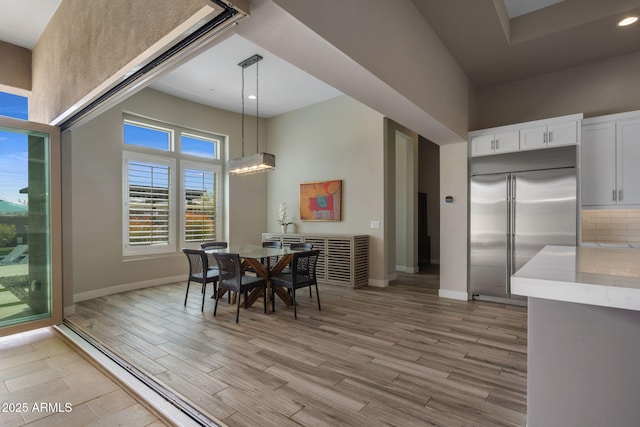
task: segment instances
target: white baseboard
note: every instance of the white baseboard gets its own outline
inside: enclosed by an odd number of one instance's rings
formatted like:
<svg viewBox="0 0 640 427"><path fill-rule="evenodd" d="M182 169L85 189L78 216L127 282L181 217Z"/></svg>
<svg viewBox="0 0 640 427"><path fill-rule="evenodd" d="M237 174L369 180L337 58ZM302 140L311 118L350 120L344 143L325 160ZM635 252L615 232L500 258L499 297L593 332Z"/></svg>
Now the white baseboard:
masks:
<svg viewBox="0 0 640 427"><path fill-rule="evenodd" d="M70 316L75 314L75 304L67 307L65 307L63 309L63 316L66 317Z"/></svg>
<svg viewBox="0 0 640 427"><path fill-rule="evenodd" d="M467 292L455 291L448 290L444 289L440 289L439 292L439 297L444 298L459 300L468 301L469 297Z"/></svg>
<svg viewBox="0 0 640 427"><path fill-rule="evenodd" d="M419 267L415 267L405 266L396 265L396 271L400 272L413 274L419 272Z"/></svg>
<svg viewBox="0 0 640 427"><path fill-rule="evenodd" d="M179 276L168 277L120 285L74 294L74 303L123 292L149 287L162 285L179 282L186 282L186 278L184 274Z"/></svg>
<svg viewBox="0 0 640 427"><path fill-rule="evenodd" d="M389 280L384 280L368 279L368 286L375 287L388 287L389 285Z"/></svg>

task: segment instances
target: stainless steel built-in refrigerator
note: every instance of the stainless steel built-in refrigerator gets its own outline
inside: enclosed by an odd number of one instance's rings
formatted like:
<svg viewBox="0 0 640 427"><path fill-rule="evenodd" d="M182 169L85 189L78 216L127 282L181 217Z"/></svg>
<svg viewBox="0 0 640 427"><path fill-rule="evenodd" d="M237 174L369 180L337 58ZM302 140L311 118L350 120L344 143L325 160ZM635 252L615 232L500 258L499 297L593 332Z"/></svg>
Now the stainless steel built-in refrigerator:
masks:
<svg viewBox="0 0 640 427"><path fill-rule="evenodd" d="M475 299L499 300L508 299L515 303L526 298L510 295L510 276L520 268L534 255L546 245L576 245L577 213L577 192L575 147L566 147L553 153L517 153L481 159L472 159L470 183L470 291Z"/></svg>

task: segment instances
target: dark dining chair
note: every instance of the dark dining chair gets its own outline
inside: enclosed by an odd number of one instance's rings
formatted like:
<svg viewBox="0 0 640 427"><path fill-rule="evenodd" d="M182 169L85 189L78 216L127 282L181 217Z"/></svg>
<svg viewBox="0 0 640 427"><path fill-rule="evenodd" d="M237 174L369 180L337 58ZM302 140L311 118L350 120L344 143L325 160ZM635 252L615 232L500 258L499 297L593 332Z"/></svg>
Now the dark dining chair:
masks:
<svg viewBox="0 0 640 427"><path fill-rule="evenodd" d="M283 244L279 241L266 241L262 243L262 248L272 248L281 249ZM278 260L278 256L268 257L269 265L271 268L276 264ZM267 265L267 258L261 258L260 261L266 268ZM245 270L250 272L255 273L255 270L251 267L249 267Z"/></svg>
<svg viewBox="0 0 640 427"><path fill-rule="evenodd" d="M209 283L213 283L214 291L214 296L217 296L217 286L219 279L219 272L218 268L209 268L209 259L207 255L204 251L197 249L188 249L186 247L183 251L187 257L189 264L189 273L184 305L186 306L191 280L202 284L202 305L201 309L203 312L206 289L206 285Z"/></svg>
<svg viewBox="0 0 640 427"><path fill-rule="evenodd" d="M292 243L289 245L290 249L294 250L309 251L313 249L313 244L306 242L301 242L299 243ZM306 259L301 259L300 264L296 267L304 273L308 270L308 265L305 265ZM283 270L284 273L290 273L291 269L291 264L284 269ZM309 286L309 297L312 298L312 290Z"/></svg>
<svg viewBox="0 0 640 427"><path fill-rule="evenodd" d="M265 248L271 248L282 249L283 245L280 241L264 241L266 242L262 242L262 247ZM271 266L276 265L274 264L278 262L278 257L276 256L272 256L274 257L269 257L269 261ZM264 265L266 265L266 258L262 258L260 262Z"/></svg>
<svg viewBox="0 0 640 427"><path fill-rule="evenodd" d="M271 278L272 290L272 311L275 311L274 300L274 286L281 286L286 288L290 291L292 298L292 302L294 309L294 318L297 319L296 289L307 287L315 286L319 311L321 311L318 286L316 278L316 272L317 262L320 252L318 249L309 251L297 252L293 254L291 264L293 266L304 265L308 266L307 270L300 270L297 268L292 268L290 273L286 274L280 274Z"/></svg>
<svg viewBox="0 0 640 427"><path fill-rule="evenodd" d="M205 242L201 244L201 249L208 249L223 248L227 248L229 243L220 241L215 241L217 242Z"/></svg>
<svg viewBox="0 0 640 427"><path fill-rule="evenodd" d="M201 250L212 249L226 249L228 246L228 242L220 241L214 241L210 242L205 242L201 244ZM214 258L212 254L208 254L209 262L209 269L217 269L217 263ZM229 291L228 296L228 302L231 303L231 294ZM212 297L216 297L217 299L217 294Z"/></svg>
<svg viewBox="0 0 640 427"><path fill-rule="evenodd" d="M258 287L262 287L263 291L264 307L264 311L266 314L267 286L267 281L261 277L247 276L242 274L241 260L239 254L235 253L215 253L214 256L217 262L220 273L219 288L220 290L224 289L228 291L235 291L238 295L237 300L236 323L239 321L240 299L240 295L244 295L245 305L246 309L248 306L248 291L252 290ZM216 315L219 298L216 298L214 309L214 318Z"/></svg>

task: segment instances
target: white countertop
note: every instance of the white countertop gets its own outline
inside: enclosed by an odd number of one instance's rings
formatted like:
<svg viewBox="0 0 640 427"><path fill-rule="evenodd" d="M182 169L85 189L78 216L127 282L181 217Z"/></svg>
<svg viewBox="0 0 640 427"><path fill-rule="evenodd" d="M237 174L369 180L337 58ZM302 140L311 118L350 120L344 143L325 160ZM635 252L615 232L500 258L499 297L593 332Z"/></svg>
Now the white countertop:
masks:
<svg viewBox="0 0 640 427"><path fill-rule="evenodd" d="M517 295L600 306L640 311L640 249L623 248L546 246L513 275L511 281L511 292Z"/></svg>

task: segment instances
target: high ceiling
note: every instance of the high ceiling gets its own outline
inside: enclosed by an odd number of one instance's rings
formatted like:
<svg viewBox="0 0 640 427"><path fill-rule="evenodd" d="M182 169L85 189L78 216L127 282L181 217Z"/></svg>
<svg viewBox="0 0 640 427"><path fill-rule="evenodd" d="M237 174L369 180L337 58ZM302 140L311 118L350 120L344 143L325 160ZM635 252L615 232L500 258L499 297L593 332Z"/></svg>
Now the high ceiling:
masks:
<svg viewBox="0 0 640 427"><path fill-rule="evenodd" d="M640 50L640 23L622 28L616 25L619 20L630 15L640 16L640 0L565 0L510 19L503 0L412 0L478 89L525 78ZM545 5L553 2L548 0L519 0L519 3Z"/></svg>
<svg viewBox="0 0 640 427"><path fill-rule="evenodd" d="M240 112L242 107L241 89L242 83L242 68L237 64L257 53L264 58L256 64L245 68L245 108L247 114L256 115L256 101L246 98L251 94L255 94L257 86L259 91L259 116L270 117L310 105L340 95L339 91L324 83L238 35L232 35L150 85L152 88L191 101L230 111Z"/></svg>
<svg viewBox="0 0 640 427"><path fill-rule="evenodd" d="M476 88L483 88L640 50L640 23L624 28L617 27L616 22L630 14L640 15L640 0L495 0L411 0L464 70ZM336 96L339 92L235 34L214 46L210 50L155 82L152 87L196 102L234 111L240 111L240 98L241 70L236 63L256 53L262 54L265 58L260 64L260 115L268 117ZM32 49L61 0L1 0L0 5L0 40ZM255 87L255 71L251 67L246 70L247 92ZM246 104L247 111L253 113L256 104Z"/></svg>

